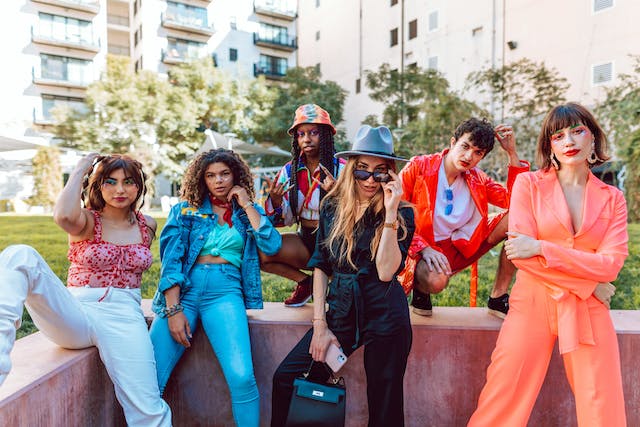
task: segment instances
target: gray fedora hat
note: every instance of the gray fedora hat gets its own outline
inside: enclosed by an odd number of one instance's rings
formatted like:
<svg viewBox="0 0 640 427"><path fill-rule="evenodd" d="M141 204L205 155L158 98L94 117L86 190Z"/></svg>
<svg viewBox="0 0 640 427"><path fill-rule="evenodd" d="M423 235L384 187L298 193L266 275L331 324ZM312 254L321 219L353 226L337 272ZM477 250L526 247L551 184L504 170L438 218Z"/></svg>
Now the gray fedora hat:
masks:
<svg viewBox="0 0 640 427"><path fill-rule="evenodd" d="M409 160L395 156L393 146L393 138L390 130L386 126L381 126L373 128L368 125L363 125L358 131L353 142L351 150L339 152L335 154L335 158L347 158L360 155L367 155L394 160L407 162Z"/></svg>

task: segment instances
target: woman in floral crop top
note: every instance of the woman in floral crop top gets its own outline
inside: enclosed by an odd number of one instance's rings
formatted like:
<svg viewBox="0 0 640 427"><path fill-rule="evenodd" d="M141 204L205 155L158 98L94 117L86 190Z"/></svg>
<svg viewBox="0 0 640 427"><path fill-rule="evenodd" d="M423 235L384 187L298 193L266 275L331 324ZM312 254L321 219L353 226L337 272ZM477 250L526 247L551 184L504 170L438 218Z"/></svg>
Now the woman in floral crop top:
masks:
<svg viewBox="0 0 640 427"><path fill-rule="evenodd" d="M120 155L101 156L93 153L83 158L72 173L54 208L54 221L69 234L69 270L66 288L34 248L24 245L9 246L0 255L0 345L0 385L11 369L9 356L25 305L38 329L56 344L66 348L78 349L96 346L115 388L116 397L122 406L128 426L171 426L171 413L167 404L161 399L157 381L153 351L140 303L141 274L152 264L150 245L155 233L156 222L139 211L146 193L145 175L139 162L129 157Z"/></svg>

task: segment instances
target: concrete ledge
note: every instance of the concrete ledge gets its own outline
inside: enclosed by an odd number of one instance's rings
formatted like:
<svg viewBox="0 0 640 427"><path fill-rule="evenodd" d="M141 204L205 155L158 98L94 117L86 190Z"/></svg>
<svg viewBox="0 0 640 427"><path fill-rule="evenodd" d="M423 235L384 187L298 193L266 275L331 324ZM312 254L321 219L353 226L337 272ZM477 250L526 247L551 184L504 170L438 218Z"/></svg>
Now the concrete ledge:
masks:
<svg viewBox="0 0 640 427"><path fill-rule="evenodd" d="M413 315L413 345L405 377L405 417L407 426L464 426L475 407L501 322L487 313L485 308L435 307L433 319ZM100 361L95 348L74 351L61 349L38 333L18 341L12 354L14 369L0 389L0 426L60 425L115 426L125 425L122 412L115 399L112 385ZM168 384L165 397L173 411L173 418L175 426L233 426L228 390L217 360L201 327L194 334L193 346L183 356ZM262 426L269 425L271 409L271 379L275 368L308 329L312 315L312 305L297 309L286 308L280 303L267 303L264 310L249 310L254 365L261 398ZM640 371L637 367L637 356L640 352L640 311L611 311L618 336L621 356L628 425L640 426ZM553 356L548 374L530 420L529 426L576 426L574 403L557 349ZM365 426L367 418L366 388L361 348L351 358L340 374L344 376L348 388L347 426ZM150 301L145 301L143 306L148 313Z"/></svg>
<svg viewBox="0 0 640 427"><path fill-rule="evenodd" d="M17 341L11 355L13 368L0 389L0 426L14 427L49 426L126 426L122 410L116 400L112 385L95 347L81 350L66 350L52 343L42 333L38 332Z"/></svg>

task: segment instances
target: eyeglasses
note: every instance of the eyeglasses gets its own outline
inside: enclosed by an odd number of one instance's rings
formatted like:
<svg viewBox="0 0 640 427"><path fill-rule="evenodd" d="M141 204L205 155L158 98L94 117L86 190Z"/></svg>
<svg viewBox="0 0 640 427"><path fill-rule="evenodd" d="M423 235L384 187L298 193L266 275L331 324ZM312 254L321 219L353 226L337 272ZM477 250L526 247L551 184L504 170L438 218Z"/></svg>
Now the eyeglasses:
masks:
<svg viewBox="0 0 640 427"><path fill-rule="evenodd" d="M445 188L445 197L447 201L447 205L445 207L445 215L448 215L447 216L451 214L453 209L453 193L451 189L447 188L446 190Z"/></svg>
<svg viewBox="0 0 640 427"><path fill-rule="evenodd" d="M311 137L315 137L319 135L320 134L320 130L318 129L312 129L308 131L307 132L299 130L295 132L298 138L302 138L306 135L308 134Z"/></svg>
<svg viewBox="0 0 640 427"><path fill-rule="evenodd" d="M392 180L391 176L388 172L376 171L370 172L366 170L354 170L353 173L355 179L363 181L369 179L372 175L375 182L381 182L385 183Z"/></svg>

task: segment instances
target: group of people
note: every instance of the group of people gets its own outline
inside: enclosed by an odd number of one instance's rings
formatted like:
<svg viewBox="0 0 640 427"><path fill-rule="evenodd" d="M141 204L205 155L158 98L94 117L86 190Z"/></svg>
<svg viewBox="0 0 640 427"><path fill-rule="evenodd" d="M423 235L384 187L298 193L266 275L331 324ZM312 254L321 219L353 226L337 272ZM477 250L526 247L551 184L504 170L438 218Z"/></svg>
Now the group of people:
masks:
<svg viewBox="0 0 640 427"><path fill-rule="evenodd" d="M626 426L617 340L608 310L615 280L627 254L626 205L621 192L597 179L589 169L607 160L605 135L590 111L573 102L553 108L545 117L538 140L536 172L518 157L513 128L473 118L462 123L454 133L447 150L406 160L395 155L392 133L385 127L361 126L348 151L336 152L332 138L336 131L326 110L311 103L297 108L291 128L292 157L270 185L265 207L255 204L250 168L237 153L220 148L199 154L188 165L181 187L181 202L174 206L160 235L161 277L152 307L156 315L149 334L140 306L141 275L152 263L150 245L156 233L156 221L140 213L147 187L141 163L126 156L89 154L79 162L55 205L54 221L69 234L69 270L66 288L35 250L22 244L7 247L0 257L0 385L10 370L10 353L25 305L38 328L56 344L70 349L97 346L130 426L171 426L171 411L161 397L174 367L191 343L192 334L200 322L218 359L230 391L234 420L239 427L260 425L259 396L253 369L246 309L262 308L260 269L292 279L297 287L284 304L299 307L314 298L312 326L281 363L273 377L271 426L285 426L295 378L308 371L311 380L325 382L330 374L322 365L330 345L338 345L347 356L363 345L370 426L403 426L403 380L412 340L407 296L413 289L413 312L428 316L432 314L431 295L442 291L452 277L506 238L488 305L491 312L505 318L470 426L525 426L545 376L554 343L558 339L581 426ZM495 139L510 158L506 188L492 180L476 166L493 148ZM280 234L275 227L297 224L297 232ZM489 204L509 210L489 217ZM511 295L506 291L516 273Z"/></svg>

